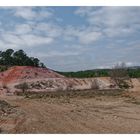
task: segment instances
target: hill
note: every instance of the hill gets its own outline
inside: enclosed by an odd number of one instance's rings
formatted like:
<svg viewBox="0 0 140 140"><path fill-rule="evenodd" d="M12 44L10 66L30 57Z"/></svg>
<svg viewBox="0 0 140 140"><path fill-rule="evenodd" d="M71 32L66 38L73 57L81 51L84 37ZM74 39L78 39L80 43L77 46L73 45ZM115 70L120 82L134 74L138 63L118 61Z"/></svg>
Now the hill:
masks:
<svg viewBox="0 0 140 140"><path fill-rule="evenodd" d="M57 73L50 69L46 68L42 68L30 66L13 66L15 67L10 67L9 69L5 71L0 73L0 82L4 84L8 84L16 82L25 81L32 79L50 78L61 78L65 77Z"/></svg>
<svg viewBox="0 0 140 140"><path fill-rule="evenodd" d="M63 90L79 90L95 88L101 88L99 89L105 88L103 89L109 88L110 84L110 82L109 78L85 78L81 79L75 78L68 78L50 69L46 68L42 68L30 66L13 66L15 67L10 67L9 69L5 71L0 73L0 93L3 94L11 94L19 92L22 92L21 88L18 86L26 82L29 88L28 91L33 92L43 92Z"/></svg>

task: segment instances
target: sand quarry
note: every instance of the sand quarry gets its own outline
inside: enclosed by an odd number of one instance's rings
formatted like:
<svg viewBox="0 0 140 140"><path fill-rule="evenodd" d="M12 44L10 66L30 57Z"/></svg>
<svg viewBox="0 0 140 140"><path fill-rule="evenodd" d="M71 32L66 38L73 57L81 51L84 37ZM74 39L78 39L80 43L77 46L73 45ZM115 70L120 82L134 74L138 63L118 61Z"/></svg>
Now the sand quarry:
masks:
<svg viewBox="0 0 140 140"><path fill-rule="evenodd" d="M104 89L109 88L110 84L112 84L110 81L110 79L106 77L107 78L101 77L103 78L85 78L81 79L77 78L67 78L47 68L40 68L28 66L17 66L9 68L7 71L5 71L0 73L0 88L1 94L8 94L8 95L16 93L22 91L15 87L18 85L25 82L29 85L29 90L27 91L40 92L52 91L65 90L81 90L94 88L97 86L99 87L97 88Z"/></svg>
<svg viewBox="0 0 140 140"><path fill-rule="evenodd" d="M116 88L109 88L112 83L109 77L91 78L80 79L74 78L67 78L57 73L52 70L45 68L25 67L19 67L15 66L17 67L12 67L6 71L0 73L0 133L42 133L48 134L53 133L118 133L140 133L140 79L132 79L132 81L134 88L126 91L123 91ZM24 82L28 83L29 87L28 92L29 90L30 95L28 97L16 95L17 91L20 94L21 90L16 88L16 84L17 85ZM94 89L98 86L98 90Z"/></svg>

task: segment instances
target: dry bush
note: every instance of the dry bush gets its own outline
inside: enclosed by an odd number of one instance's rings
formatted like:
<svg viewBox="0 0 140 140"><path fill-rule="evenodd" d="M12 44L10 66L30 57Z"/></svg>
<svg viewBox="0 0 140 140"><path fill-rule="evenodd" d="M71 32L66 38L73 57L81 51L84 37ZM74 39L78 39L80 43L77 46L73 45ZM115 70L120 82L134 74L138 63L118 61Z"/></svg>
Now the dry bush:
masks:
<svg viewBox="0 0 140 140"><path fill-rule="evenodd" d="M122 64L116 64L111 71L110 74L111 79L116 83L114 84L120 88L128 89L128 88L132 87L132 83L127 71L126 64L124 63L120 63Z"/></svg>
<svg viewBox="0 0 140 140"><path fill-rule="evenodd" d="M96 78L95 81L94 79L91 83L91 89L99 89L98 83Z"/></svg>
<svg viewBox="0 0 140 140"><path fill-rule="evenodd" d="M17 88L22 90L22 93L26 93L29 88L28 84L25 82L24 82L20 84L15 86Z"/></svg>

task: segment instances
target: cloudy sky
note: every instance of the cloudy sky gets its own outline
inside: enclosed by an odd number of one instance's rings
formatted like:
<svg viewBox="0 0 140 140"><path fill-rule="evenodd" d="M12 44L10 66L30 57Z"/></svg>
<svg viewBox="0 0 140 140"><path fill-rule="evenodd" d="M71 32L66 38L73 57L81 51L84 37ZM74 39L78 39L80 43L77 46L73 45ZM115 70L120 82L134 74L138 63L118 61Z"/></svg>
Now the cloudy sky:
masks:
<svg viewBox="0 0 140 140"><path fill-rule="evenodd" d="M64 71L73 71L89 69L111 67L115 64L119 62L125 62L128 66L135 65L140 65L140 7L0 7L0 49L4 50L8 48L11 48L15 50L22 49L29 55L32 56L37 57L49 67L55 70Z"/></svg>

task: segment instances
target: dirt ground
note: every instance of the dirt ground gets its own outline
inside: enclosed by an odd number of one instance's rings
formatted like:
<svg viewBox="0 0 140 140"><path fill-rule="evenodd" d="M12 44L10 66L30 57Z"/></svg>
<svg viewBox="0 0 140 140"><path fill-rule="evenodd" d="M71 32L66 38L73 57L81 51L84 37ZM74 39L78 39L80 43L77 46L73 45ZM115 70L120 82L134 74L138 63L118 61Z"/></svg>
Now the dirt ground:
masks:
<svg viewBox="0 0 140 140"><path fill-rule="evenodd" d="M97 95L86 97L82 97L80 96L71 98L67 97L51 98L50 97L44 98L26 98L22 96L0 96L0 100L5 100L13 106L15 106L17 110L20 110L20 113L16 113L9 118L5 117L2 121L1 117L0 123L1 133L43 133L47 134L58 133L93 133L91 134L99 133L97 134L104 133L140 133L140 92L132 92L130 93L124 93L117 95ZM78 92L84 92L83 90ZM87 91L92 92L93 91Z"/></svg>

